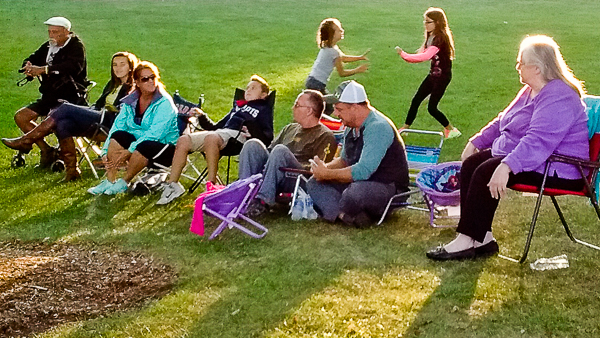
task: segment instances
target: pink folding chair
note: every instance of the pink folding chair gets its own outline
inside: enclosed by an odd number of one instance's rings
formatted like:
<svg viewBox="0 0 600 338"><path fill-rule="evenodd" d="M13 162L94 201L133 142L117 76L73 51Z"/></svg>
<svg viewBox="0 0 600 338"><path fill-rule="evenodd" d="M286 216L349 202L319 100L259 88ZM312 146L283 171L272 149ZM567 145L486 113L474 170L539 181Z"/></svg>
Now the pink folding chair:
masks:
<svg viewBox="0 0 600 338"><path fill-rule="evenodd" d="M213 239L221 233L226 227L235 228L254 238L262 238L267 234L268 230L267 228L243 214L258 191L262 182L262 174L257 174L245 179L236 181L219 191L205 197L202 205L202 209L205 213L222 221L218 227L211 235L208 239ZM258 233L254 232L236 221L242 220L261 231Z"/></svg>

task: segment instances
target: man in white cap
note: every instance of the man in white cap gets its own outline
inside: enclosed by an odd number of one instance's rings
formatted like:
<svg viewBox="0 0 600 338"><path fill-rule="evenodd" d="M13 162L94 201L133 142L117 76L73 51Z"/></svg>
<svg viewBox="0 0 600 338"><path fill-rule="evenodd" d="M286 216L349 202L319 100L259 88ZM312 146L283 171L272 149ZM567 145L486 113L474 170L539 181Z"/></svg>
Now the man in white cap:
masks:
<svg viewBox="0 0 600 338"><path fill-rule="evenodd" d="M44 22L48 29L49 40L43 44L33 53L23 61L21 71L30 79L37 77L41 82L39 90L42 95L38 100L18 110L14 117L17 126L25 133L31 131L36 125L35 121L40 117L46 117L51 110L59 105L59 100L63 100L80 105L88 105L85 96L86 89L90 83L87 79L87 69L84 45L78 37L70 31L72 22L63 17L53 17ZM48 167L56 160L57 150L51 147L42 139L36 143L41 151L40 167ZM5 144L13 139L1 139ZM38 128L37 132L45 132Z"/></svg>
<svg viewBox="0 0 600 338"><path fill-rule="evenodd" d="M316 210L324 219L332 222L339 218L348 226L363 227L370 225L382 215L388 201L394 194L408 191L409 180L407 159L403 142L392 121L370 105L364 87L355 81L345 81L339 85L334 94L325 96L326 102L334 104L334 112L347 127L344 135L341 156L326 164L319 157L315 157L311 165L313 176L307 183L308 192L312 199Z"/></svg>

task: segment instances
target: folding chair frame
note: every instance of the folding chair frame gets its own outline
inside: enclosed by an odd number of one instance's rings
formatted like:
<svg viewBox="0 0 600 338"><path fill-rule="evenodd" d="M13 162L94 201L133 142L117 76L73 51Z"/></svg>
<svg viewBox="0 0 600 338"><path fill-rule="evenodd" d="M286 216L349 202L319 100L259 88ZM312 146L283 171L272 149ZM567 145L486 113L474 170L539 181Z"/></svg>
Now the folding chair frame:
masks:
<svg viewBox="0 0 600 338"><path fill-rule="evenodd" d="M439 158L444 141L444 133L437 131L432 131L412 129L405 129L400 131L400 135L413 133L414 134L437 136L440 137L439 145L436 147L416 146L416 145L405 144L409 169L409 176L414 180L419 172L427 167L438 163ZM426 159L429 161L419 161L412 158L417 158Z"/></svg>
<svg viewBox="0 0 600 338"><path fill-rule="evenodd" d="M580 240L574 237L556 200L556 196L565 195L572 195L585 196L589 198L600 221L600 208L593 189L590 183L596 176L600 167L600 163L596 162L586 161L566 156L554 154L547 160L544 172L544 176L540 189L534 186L517 184L509 188L514 190L538 193L538 196L524 250L519 262L522 263L526 260L535 228L543 196L548 195L551 199L567 235L573 242L584 245L600 251L600 247ZM568 163L576 166L585 182L585 189L582 191L567 191L558 189L546 188L546 178L548 177L550 166L552 162ZM587 178L583 170L584 167L591 168L591 172Z"/></svg>
<svg viewBox="0 0 600 338"><path fill-rule="evenodd" d="M398 199L411 196L412 195L420 192L420 190L411 190L411 191L400 193L395 195L391 197L387 204L385 209L380 219L376 225L381 225L385 219L386 216L396 210L403 208L418 210L424 211L428 211L428 209L416 207L412 206L410 202L394 202Z"/></svg>
<svg viewBox="0 0 600 338"><path fill-rule="evenodd" d="M400 131L400 135L413 133L423 135L439 136L440 140L437 147L428 147L405 144L408 163L409 176L413 181L420 171L430 166L437 164L444 141L444 137L443 132L412 129L404 129ZM419 190L410 190L412 191L397 194L391 197L377 225L381 225L388 214L396 210L404 208L415 210L423 211L431 213L430 220L430 225L435 228L442 227L450 227L452 226L438 225L434 223L435 216L433 216L432 208L435 208L432 201L428 200L424 194L423 199L428 208L417 207L408 202L397 202L398 199L422 192ZM430 161L416 161L411 159L411 154L418 158L425 158ZM410 185L414 185L414 182Z"/></svg>
<svg viewBox="0 0 600 338"><path fill-rule="evenodd" d="M232 156L237 156L241 150L241 146L235 144L240 142L235 138L231 138L225 148L221 152L221 157L228 157L227 166L227 173L225 186L229 184L230 175L231 159ZM208 167L205 167L195 180L193 184L189 187L188 191L191 193L196 190L199 185L203 182L208 174ZM217 174L217 179L219 184L223 184L222 178Z"/></svg>
<svg viewBox="0 0 600 338"><path fill-rule="evenodd" d="M75 137L75 146L77 150L81 156L78 163L80 167L84 159L88 164L93 173L94 177L99 180L99 176L93 162L88 153L88 149L91 149L97 156L101 156L101 150L98 146L94 144L94 141L85 137Z"/></svg>
<svg viewBox="0 0 600 338"><path fill-rule="evenodd" d="M90 137L85 137L83 136L75 138L75 145L77 149L81 156L79 160L79 166L85 160L88 164L94 175L96 179L100 179L97 170L97 169L94 165L93 161L88 154L88 150L91 149L96 156L99 157L101 156L100 142L96 140L99 135L103 135L105 140L108 135L109 130L102 124L105 118L106 110L102 108L101 114L100 121L92 126L94 131Z"/></svg>
<svg viewBox="0 0 600 338"><path fill-rule="evenodd" d="M262 238L268 233L268 229L262 225L244 215L243 215L250 201L254 198L262 183L262 174L258 174L251 177L251 182L247 183L250 187L239 204L232 209L226 216L222 215L208 207L207 203L223 194L227 193L229 186L222 190L205 197L202 207L203 211L212 216L221 220L222 221L219 226L215 229L209 238L210 241L220 234L226 227L235 228L254 238ZM254 232L235 221L236 218L240 218L261 231L261 233Z"/></svg>

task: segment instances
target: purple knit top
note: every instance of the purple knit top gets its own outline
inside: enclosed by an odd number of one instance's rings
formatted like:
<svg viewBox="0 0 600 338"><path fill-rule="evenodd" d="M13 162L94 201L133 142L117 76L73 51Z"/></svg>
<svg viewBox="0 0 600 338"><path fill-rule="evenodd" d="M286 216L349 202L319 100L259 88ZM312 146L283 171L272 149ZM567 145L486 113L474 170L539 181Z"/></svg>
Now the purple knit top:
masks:
<svg viewBox="0 0 600 338"><path fill-rule="evenodd" d="M557 79L548 82L534 99L530 97L531 89L528 85L524 86L509 106L470 140L476 148L481 149L491 148L493 157L504 157L502 162L507 164L514 174L526 171L535 171L543 174L546 159L553 153L589 160L589 146L587 122L587 116L582 102L577 92L561 80ZM550 169L550 175L556 175L561 178L570 179L577 179L581 177L578 169L571 165L560 163L553 163Z"/></svg>

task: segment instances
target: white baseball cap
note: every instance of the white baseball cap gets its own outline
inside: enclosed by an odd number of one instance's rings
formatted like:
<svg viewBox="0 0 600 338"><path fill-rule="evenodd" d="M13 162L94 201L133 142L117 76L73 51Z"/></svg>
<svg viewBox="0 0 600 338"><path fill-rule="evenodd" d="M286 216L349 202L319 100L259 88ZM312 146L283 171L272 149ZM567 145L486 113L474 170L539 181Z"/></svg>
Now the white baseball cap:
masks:
<svg viewBox="0 0 600 338"><path fill-rule="evenodd" d="M54 26L58 26L63 27L70 31L71 27L71 22L67 19L64 17L52 17L44 22L44 24Z"/></svg>
<svg viewBox="0 0 600 338"><path fill-rule="evenodd" d="M324 101L330 104L334 104L339 102L344 103L361 103L367 101L367 96L364 87L360 84L353 80L349 80L341 83L336 89L335 93L324 96Z"/></svg>

